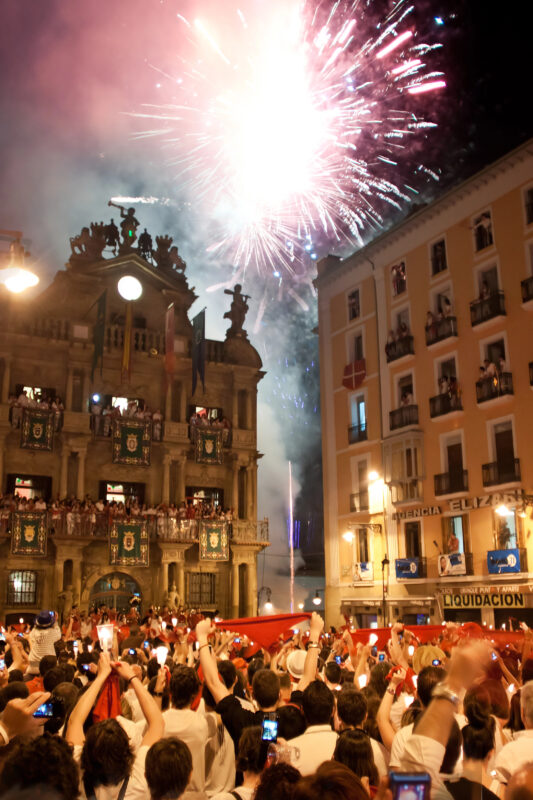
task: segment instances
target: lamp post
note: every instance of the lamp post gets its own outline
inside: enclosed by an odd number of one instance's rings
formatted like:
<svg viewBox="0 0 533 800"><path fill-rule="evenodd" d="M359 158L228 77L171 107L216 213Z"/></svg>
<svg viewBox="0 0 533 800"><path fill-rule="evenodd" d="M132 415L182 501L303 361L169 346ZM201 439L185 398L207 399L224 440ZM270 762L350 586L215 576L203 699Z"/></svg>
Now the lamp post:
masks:
<svg viewBox="0 0 533 800"><path fill-rule="evenodd" d="M261 586L257 594L257 604L258 616L260 616L261 600L261 596L264 592L266 599L264 603L264 608L266 612L271 612L274 606L271 600L271 596L272 592L271 588L267 586Z"/></svg>
<svg viewBox="0 0 533 800"><path fill-rule="evenodd" d="M21 242L23 232L10 230L0 229L0 237L6 237L10 240L9 247L9 259L8 266L0 270L0 280L11 293L19 294L30 288L36 286L39 282L39 276L24 267L25 256L29 256Z"/></svg>
<svg viewBox="0 0 533 800"><path fill-rule="evenodd" d="M117 289L120 295L126 302L126 314L124 336L123 356L122 363L122 382L129 381L131 366L131 356L133 308L133 302L137 300L141 297L143 290L142 284L138 279L131 275L125 275L117 282Z"/></svg>
<svg viewBox="0 0 533 800"><path fill-rule="evenodd" d="M388 622L387 617L387 592L385 578L385 569L389 566L390 562L386 554L381 562L382 570L382 604L383 626L387 627Z"/></svg>

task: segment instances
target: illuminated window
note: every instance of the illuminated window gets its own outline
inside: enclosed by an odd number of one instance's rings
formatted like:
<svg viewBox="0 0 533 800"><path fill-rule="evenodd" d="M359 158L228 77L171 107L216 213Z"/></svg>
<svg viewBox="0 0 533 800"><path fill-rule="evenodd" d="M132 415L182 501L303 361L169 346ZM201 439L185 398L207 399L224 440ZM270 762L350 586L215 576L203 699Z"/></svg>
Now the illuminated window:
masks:
<svg viewBox="0 0 533 800"><path fill-rule="evenodd" d="M7 605L36 605L37 574L32 571L14 571L9 573L7 596Z"/></svg>

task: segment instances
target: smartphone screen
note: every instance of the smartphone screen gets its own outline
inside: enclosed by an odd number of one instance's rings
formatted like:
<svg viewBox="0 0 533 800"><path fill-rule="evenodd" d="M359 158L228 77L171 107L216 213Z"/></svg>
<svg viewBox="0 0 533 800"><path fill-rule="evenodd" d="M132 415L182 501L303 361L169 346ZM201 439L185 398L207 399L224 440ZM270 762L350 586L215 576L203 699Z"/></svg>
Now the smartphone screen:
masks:
<svg viewBox="0 0 533 800"><path fill-rule="evenodd" d="M274 718L269 718L265 717L262 724L262 742L277 742L278 720Z"/></svg>
<svg viewBox="0 0 533 800"><path fill-rule="evenodd" d="M376 658L378 653L377 646L374 645L371 649L371 656L375 658L375 656Z"/></svg>
<svg viewBox="0 0 533 800"><path fill-rule="evenodd" d="M128 651L129 655L133 655L132 656L136 655L136 650L134 648L130 648Z"/></svg>
<svg viewBox="0 0 533 800"><path fill-rule="evenodd" d="M392 792L393 800L430 800L431 779L428 773L413 773L391 772L389 775L389 786Z"/></svg>
<svg viewBox="0 0 533 800"><path fill-rule="evenodd" d="M340 665L341 663L342 665L342 657L338 655L336 655L335 658L336 663Z"/></svg>
<svg viewBox="0 0 533 800"><path fill-rule="evenodd" d="M378 656L378 661L380 661L380 662L385 660L385 653L381 652Z"/></svg>
<svg viewBox="0 0 533 800"><path fill-rule="evenodd" d="M2 672L5 668L5 660L4 658L0 658L0 670L2 670Z"/></svg>
<svg viewBox="0 0 533 800"><path fill-rule="evenodd" d="M150 645L148 641L144 641L143 643L143 647L145 648L148 648Z"/></svg>
<svg viewBox="0 0 533 800"><path fill-rule="evenodd" d="M33 714L33 718L50 718L54 716L54 711L53 702L47 701L37 708L37 709Z"/></svg>
<svg viewBox="0 0 533 800"><path fill-rule="evenodd" d="M234 641L234 643L239 644L241 640L239 639L241 638L235 638Z"/></svg>
<svg viewBox="0 0 533 800"><path fill-rule="evenodd" d="M88 671L90 670L90 664L83 664L82 667L83 670Z"/></svg>

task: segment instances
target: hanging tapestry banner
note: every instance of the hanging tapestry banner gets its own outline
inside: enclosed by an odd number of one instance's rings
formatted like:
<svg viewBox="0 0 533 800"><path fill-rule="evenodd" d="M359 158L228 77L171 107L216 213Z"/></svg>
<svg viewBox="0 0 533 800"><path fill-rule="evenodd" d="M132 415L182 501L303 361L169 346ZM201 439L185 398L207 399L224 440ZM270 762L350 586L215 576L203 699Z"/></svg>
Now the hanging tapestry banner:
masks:
<svg viewBox="0 0 533 800"><path fill-rule="evenodd" d="M13 512L12 519L11 553L15 555L34 556L46 556L47 546L47 512Z"/></svg>
<svg viewBox="0 0 533 800"><path fill-rule="evenodd" d="M229 541L227 523L222 522L201 521L200 526L199 542L200 550L200 558L204 560L225 561L229 561Z"/></svg>
<svg viewBox="0 0 533 800"><path fill-rule="evenodd" d="M151 451L151 426L149 421L127 419L113 419L112 462L116 463L140 466L149 466Z"/></svg>
<svg viewBox="0 0 533 800"><path fill-rule="evenodd" d="M126 522L112 522L109 533L109 552L111 565L132 566L149 566L149 540L146 521L128 521Z"/></svg>
<svg viewBox="0 0 533 800"><path fill-rule="evenodd" d="M197 463L216 464L223 464L222 430L216 430L196 428L195 433L195 459Z"/></svg>
<svg viewBox="0 0 533 800"><path fill-rule="evenodd" d="M51 451L53 446L53 440L55 416L55 411L28 408L24 408L22 419L20 447L26 449L44 450Z"/></svg>

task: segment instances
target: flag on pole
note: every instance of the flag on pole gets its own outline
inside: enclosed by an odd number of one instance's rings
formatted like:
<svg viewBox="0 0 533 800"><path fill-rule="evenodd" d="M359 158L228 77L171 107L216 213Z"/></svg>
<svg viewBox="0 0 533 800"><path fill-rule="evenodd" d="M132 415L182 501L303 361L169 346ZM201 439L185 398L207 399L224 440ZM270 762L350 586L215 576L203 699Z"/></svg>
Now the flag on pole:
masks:
<svg viewBox="0 0 533 800"><path fill-rule="evenodd" d="M126 302L126 315L123 348L122 367L121 374L122 382L129 382L131 374L131 355L132 333L132 302Z"/></svg>
<svg viewBox="0 0 533 800"><path fill-rule="evenodd" d="M200 376L204 392L205 392L205 308L194 317L192 323L193 327L192 350L192 395L194 396L196 390L198 373Z"/></svg>
<svg viewBox="0 0 533 800"><path fill-rule="evenodd" d="M105 331L106 317L106 300L107 290L105 290L97 301L97 314L96 321L93 332L93 344L94 342L92 369L91 374L91 381L94 381L94 372L100 360L100 375L102 375L103 365Z"/></svg>
<svg viewBox="0 0 533 800"><path fill-rule="evenodd" d="M174 349L175 329L175 320L174 303L171 303L167 309L165 317L165 370L169 378L173 375L175 368L175 353Z"/></svg>

